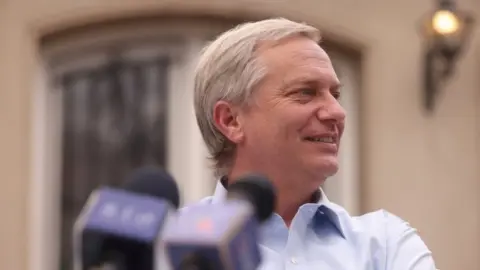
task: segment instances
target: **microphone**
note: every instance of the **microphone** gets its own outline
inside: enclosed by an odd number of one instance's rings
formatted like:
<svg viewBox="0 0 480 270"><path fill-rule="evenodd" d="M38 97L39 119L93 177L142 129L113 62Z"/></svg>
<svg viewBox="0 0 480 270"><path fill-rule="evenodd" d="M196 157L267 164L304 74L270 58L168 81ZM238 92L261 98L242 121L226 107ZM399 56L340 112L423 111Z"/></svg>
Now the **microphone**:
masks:
<svg viewBox="0 0 480 270"><path fill-rule="evenodd" d="M258 238L257 224L266 220L273 214L276 201L276 194L273 186L265 176L252 174L241 178L228 187L227 199L224 203L197 205L179 212L169 222L164 231L163 238L166 253L173 270L185 270L189 269L206 270L254 270L261 264L261 256L257 242Z"/></svg>
<svg viewBox="0 0 480 270"><path fill-rule="evenodd" d="M163 228L166 220L173 210L179 207L179 195L178 188L174 180L168 173L158 169L150 168L143 168L135 171L122 189L106 187L100 188L91 194L74 225L74 244L75 260L74 265L76 270L86 270L99 267L110 266L117 270L155 270L155 246L159 240L158 236Z"/></svg>

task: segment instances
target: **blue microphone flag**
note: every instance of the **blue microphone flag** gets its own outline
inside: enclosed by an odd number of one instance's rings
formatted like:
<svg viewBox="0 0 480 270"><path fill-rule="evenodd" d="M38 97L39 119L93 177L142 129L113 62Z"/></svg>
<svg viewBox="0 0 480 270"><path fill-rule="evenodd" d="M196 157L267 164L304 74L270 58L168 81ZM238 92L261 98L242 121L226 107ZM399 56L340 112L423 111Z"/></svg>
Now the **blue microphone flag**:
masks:
<svg viewBox="0 0 480 270"><path fill-rule="evenodd" d="M74 243L76 252L75 269L87 269L93 266L99 266L105 258L103 256L109 252L119 248L122 250L127 249L136 252L155 244L163 227L171 212L172 207L170 203L164 200L150 196L146 196L118 189L105 187L97 190L92 193L79 218L75 224L74 233Z"/></svg>
<svg viewBox="0 0 480 270"><path fill-rule="evenodd" d="M165 218L169 211L169 207L167 203L153 197L143 196L123 191L110 188L102 188L96 192L92 199L91 206L85 220L84 229L104 231L110 234L120 235L142 242L150 242L156 238Z"/></svg>
<svg viewBox="0 0 480 270"><path fill-rule="evenodd" d="M182 263L186 261L191 255L201 256L208 264L208 269L243 270L253 270L260 264L261 260L259 248L256 241L257 237L257 220L250 205L238 200L230 200L219 204L198 205L180 212L167 223L163 236L163 239L168 256L173 269L182 269Z"/></svg>

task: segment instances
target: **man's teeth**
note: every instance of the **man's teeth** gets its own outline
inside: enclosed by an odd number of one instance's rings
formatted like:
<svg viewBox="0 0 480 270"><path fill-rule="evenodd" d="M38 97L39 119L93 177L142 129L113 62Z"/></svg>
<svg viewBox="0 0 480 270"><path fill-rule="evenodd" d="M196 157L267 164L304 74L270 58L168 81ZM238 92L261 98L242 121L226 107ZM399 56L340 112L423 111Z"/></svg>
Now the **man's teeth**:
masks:
<svg viewBox="0 0 480 270"><path fill-rule="evenodd" d="M308 138L307 139L307 140L315 142L329 143L333 143L334 141L335 140L331 137L316 137L314 138L310 137Z"/></svg>

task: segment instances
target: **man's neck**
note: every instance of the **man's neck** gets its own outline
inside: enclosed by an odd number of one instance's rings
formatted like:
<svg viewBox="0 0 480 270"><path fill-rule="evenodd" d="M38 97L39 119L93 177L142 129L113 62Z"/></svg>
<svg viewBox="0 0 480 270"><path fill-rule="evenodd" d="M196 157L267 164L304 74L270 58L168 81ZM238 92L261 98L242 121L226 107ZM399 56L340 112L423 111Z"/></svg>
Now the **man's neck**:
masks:
<svg viewBox="0 0 480 270"><path fill-rule="evenodd" d="M320 199L318 189L310 191L299 189L299 184L292 185L293 178L289 178L287 174L280 173L275 173L263 170L249 169L234 167L227 177L228 184L230 184L237 179L245 174L254 172L257 173L261 173L268 177L275 187L277 196L275 212L282 217L287 226L289 226L301 206L306 203L312 202L316 202Z"/></svg>
<svg viewBox="0 0 480 270"><path fill-rule="evenodd" d="M282 196L282 194L278 194L277 199L276 213L278 213L282 218L287 226L288 227L290 227L290 225L296 214L301 206L306 203L310 202L309 200L310 196L308 196L302 200L297 199L287 195L286 196Z"/></svg>

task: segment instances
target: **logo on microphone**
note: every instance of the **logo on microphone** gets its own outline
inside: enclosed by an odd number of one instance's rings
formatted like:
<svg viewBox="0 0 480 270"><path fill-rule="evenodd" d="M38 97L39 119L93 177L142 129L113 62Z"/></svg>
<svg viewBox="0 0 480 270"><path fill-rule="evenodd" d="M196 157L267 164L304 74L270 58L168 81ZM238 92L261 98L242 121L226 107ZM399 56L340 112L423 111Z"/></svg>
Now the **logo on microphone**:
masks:
<svg viewBox="0 0 480 270"><path fill-rule="evenodd" d="M140 228L153 225L152 224L155 220L155 215L150 212L140 212L136 209L130 206L126 206L122 207L121 206L111 202L107 202L100 210L100 214L103 218L112 220L112 222L119 222L123 223L132 222L132 226L133 225Z"/></svg>
<svg viewBox="0 0 480 270"><path fill-rule="evenodd" d="M202 232L212 232L213 230L213 223L211 219L207 218L203 218L198 221L197 222L196 226L197 230L201 231Z"/></svg>

